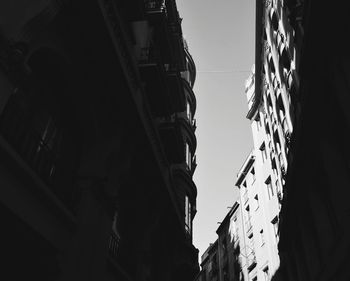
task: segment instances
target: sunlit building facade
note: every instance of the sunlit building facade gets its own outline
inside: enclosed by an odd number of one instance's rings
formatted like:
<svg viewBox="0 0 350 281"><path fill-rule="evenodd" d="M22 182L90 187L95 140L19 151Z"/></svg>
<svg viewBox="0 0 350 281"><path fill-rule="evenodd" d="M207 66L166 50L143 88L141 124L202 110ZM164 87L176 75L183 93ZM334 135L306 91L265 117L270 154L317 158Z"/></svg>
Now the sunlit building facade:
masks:
<svg viewBox="0 0 350 281"><path fill-rule="evenodd" d="M242 217L242 238L239 240L241 249L240 254L242 270L246 280L269 280L271 273L278 268L279 262L277 249L278 237L277 229L278 225L279 204L277 192L272 183L273 179L272 169L268 164L265 153L256 148L249 155L238 174L236 185L239 189L240 193L240 202Z"/></svg>
<svg viewBox="0 0 350 281"><path fill-rule="evenodd" d="M297 90L299 86L299 79L297 73L299 48L295 40L295 33L288 18L288 12L283 5L283 1L256 1L256 52L255 63L252 68L252 72L246 82L245 88L248 104L248 112L247 117L251 122L251 126L253 138L253 149L238 174L236 185L240 191L240 199L244 221L243 225L246 240L242 247L247 253L243 260L242 268L247 280L270 280L274 273L278 269L280 262L278 251L279 233L279 215L285 190L284 188L288 166L288 157L291 137L293 133L296 107L295 103Z"/></svg>

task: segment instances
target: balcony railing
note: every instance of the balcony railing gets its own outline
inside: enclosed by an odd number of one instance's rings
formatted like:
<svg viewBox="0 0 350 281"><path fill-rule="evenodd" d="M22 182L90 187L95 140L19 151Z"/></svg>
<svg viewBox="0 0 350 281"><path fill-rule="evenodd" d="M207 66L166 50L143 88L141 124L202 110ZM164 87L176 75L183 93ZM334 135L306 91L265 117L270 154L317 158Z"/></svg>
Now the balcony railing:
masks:
<svg viewBox="0 0 350 281"><path fill-rule="evenodd" d="M112 232L109 239L109 254L113 259L117 259L118 255L118 251L120 243L120 236L113 232Z"/></svg>
<svg viewBox="0 0 350 281"><path fill-rule="evenodd" d="M153 46L151 45L152 46L142 48L140 53L140 57L138 62L139 66L155 65L156 64L160 61L160 56L159 54Z"/></svg>
<svg viewBox="0 0 350 281"><path fill-rule="evenodd" d="M8 102L0 118L0 131L7 141L27 163L43 180L47 184L51 185L56 169L56 164L59 158L58 151L62 135L49 116L40 117L37 122L28 119L28 116L24 113L22 108L19 104L19 101L12 97ZM39 128L39 121L41 126L45 124L44 128Z"/></svg>
<svg viewBox="0 0 350 281"><path fill-rule="evenodd" d="M166 11L166 9L165 0L147 0L143 3L145 3L145 9L147 13L161 13L165 11Z"/></svg>

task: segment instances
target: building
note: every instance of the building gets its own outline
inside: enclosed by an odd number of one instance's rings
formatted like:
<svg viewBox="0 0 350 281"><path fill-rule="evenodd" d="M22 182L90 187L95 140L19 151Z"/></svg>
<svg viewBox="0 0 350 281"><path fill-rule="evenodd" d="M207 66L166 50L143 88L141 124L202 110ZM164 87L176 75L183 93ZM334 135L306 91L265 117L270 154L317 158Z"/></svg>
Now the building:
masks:
<svg viewBox="0 0 350 281"><path fill-rule="evenodd" d="M217 240L213 243L211 243L201 257L201 270L199 274L196 279L196 280L201 281L219 281L219 268L218 247L218 240Z"/></svg>
<svg viewBox="0 0 350 281"><path fill-rule="evenodd" d="M219 281L238 281L243 280L243 276L242 272L240 255L241 251L240 246L240 239L242 239L243 232L242 223L241 210L239 202L235 202L231 209L221 223L216 232L218 235L218 248L219 270Z"/></svg>
<svg viewBox="0 0 350 281"><path fill-rule="evenodd" d="M218 235L218 239L207 248L201 258L201 271L196 280L201 281L237 281L244 280L241 267L241 258L240 239L244 239L243 236L242 220L240 204L236 201L233 206L220 224L216 232Z"/></svg>
<svg viewBox="0 0 350 281"><path fill-rule="evenodd" d="M236 184L239 189L239 195L240 209L242 216L240 228L242 229L240 243L242 266L242 270L245 280L251 280L255 281L259 280L270 280L271 274L278 268L279 264L278 253L277 249L278 237L277 229L278 225L279 203L278 196L275 188L272 183L274 179L274 175L271 168L268 164L265 153L261 153L260 149L255 149L250 153L238 174Z"/></svg>
<svg viewBox="0 0 350 281"><path fill-rule="evenodd" d="M349 41L338 40L350 32L347 11L340 5L323 5L318 1L285 1L285 7L289 12L289 20L294 23L294 30L299 36L301 54L299 64L300 87L298 93L298 106L288 161L289 165L286 181L286 189L280 215L280 237L279 248L281 265L273 280L349 280L350 276L348 251L349 247L349 183L349 133L350 123L348 106L349 92Z"/></svg>
<svg viewBox="0 0 350 281"><path fill-rule="evenodd" d="M295 117L298 112L297 94L299 87L299 78L298 71L300 56L300 45L299 34L295 32L293 26L299 23L288 20L289 12L282 1L267 1L256 1L256 46L255 63L252 68L252 72L246 82L245 88L248 104L247 118L251 120L254 147L238 174L236 184L240 191L240 195L246 239L246 244L241 245L247 252L247 257L242 266L248 280L270 280L275 271L279 268L280 262L278 253L279 229L279 215L284 195L286 191L286 176L289 164L289 154L291 138L294 130Z"/></svg>
<svg viewBox="0 0 350 281"><path fill-rule="evenodd" d="M196 213L196 187L192 178L196 166L195 153L196 148L195 121L196 99L192 90L196 74L195 66L182 35L181 22L175 0L119 1L104 0L92 1L34 1L13 0L0 2L0 180L1 184L0 205L2 222L1 243L2 276L10 276L11 280L33 279L38 280L192 280L199 271L198 250L192 245L192 221Z"/></svg>

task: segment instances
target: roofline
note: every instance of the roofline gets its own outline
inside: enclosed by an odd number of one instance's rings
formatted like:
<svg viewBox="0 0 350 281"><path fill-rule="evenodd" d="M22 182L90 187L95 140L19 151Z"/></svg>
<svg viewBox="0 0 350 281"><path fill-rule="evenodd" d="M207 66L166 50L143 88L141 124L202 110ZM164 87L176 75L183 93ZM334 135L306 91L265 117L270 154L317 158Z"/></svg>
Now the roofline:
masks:
<svg viewBox="0 0 350 281"><path fill-rule="evenodd" d="M262 40L263 28L264 24L262 24L262 19L264 20L262 16L264 4L262 0L256 0L256 10L255 31L256 29L255 36L255 93L255 97L252 105L246 117L251 120L254 118L259 107L261 101L262 93L261 89L262 81L261 73L262 65Z"/></svg>
<svg viewBox="0 0 350 281"><path fill-rule="evenodd" d="M239 171L237 175L237 179L235 185L235 186L240 187L240 185L248 171L255 161L255 159L254 150L252 150L246 159L244 163Z"/></svg>
<svg viewBox="0 0 350 281"><path fill-rule="evenodd" d="M216 239L215 242L211 243L202 255L201 258L202 260L202 256L203 257L205 253L208 253L207 257L203 260L201 261L200 265L202 266L208 258L210 256L209 254L211 250L214 246L218 244L218 239Z"/></svg>
<svg viewBox="0 0 350 281"><path fill-rule="evenodd" d="M230 210L225 217L218 228L217 228L216 232L219 236L219 233L226 223L232 216L238 208L239 206L239 204L237 200L233 205Z"/></svg>

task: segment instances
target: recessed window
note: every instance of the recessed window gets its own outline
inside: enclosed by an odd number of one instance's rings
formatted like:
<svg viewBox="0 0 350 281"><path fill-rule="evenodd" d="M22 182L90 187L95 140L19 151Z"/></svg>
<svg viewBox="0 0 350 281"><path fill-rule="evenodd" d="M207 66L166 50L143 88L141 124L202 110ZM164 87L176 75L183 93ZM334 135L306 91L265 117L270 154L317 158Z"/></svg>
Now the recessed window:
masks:
<svg viewBox="0 0 350 281"><path fill-rule="evenodd" d="M249 246L248 253L248 257L251 253L251 255L255 255L255 250L254 250L255 248L254 243L253 232L251 232L251 233L248 237L248 244L249 242L248 248Z"/></svg>
<svg viewBox="0 0 350 281"><path fill-rule="evenodd" d="M265 144L265 142L263 142L260 147L259 150L261 151L262 157L263 162L265 162L265 161L267 158L267 154Z"/></svg>
<svg viewBox="0 0 350 281"><path fill-rule="evenodd" d="M273 226L274 233L277 243L279 239L278 230L278 216L275 216L273 220L271 222Z"/></svg>
<svg viewBox="0 0 350 281"><path fill-rule="evenodd" d="M267 265L263 270L264 281L269 281L269 269Z"/></svg>
<svg viewBox="0 0 350 281"><path fill-rule="evenodd" d="M246 207L245 217L246 219L245 225L246 223L246 230L248 231L252 228L251 219L250 208L248 204Z"/></svg>
<svg viewBox="0 0 350 281"><path fill-rule="evenodd" d="M262 228L260 231L261 246L263 246L265 243L264 232Z"/></svg>
<svg viewBox="0 0 350 281"><path fill-rule="evenodd" d="M257 210L259 207L259 199L257 193L254 197L255 210Z"/></svg>
<svg viewBox="0 0 350 281"><path fill-rule="evenodd" d="M256 181L255 180L255 171L254 166L251 170L251 173L250 171L252 178L252 182Z"/></svg>
<svg viewBox="0 0 350 281"><path fill-rule="evenodd" d="M265 182L265 185L266 183L269 199L270 199L274 196L273 185L272 187L271 177L269 176Z"/></svg>

